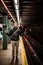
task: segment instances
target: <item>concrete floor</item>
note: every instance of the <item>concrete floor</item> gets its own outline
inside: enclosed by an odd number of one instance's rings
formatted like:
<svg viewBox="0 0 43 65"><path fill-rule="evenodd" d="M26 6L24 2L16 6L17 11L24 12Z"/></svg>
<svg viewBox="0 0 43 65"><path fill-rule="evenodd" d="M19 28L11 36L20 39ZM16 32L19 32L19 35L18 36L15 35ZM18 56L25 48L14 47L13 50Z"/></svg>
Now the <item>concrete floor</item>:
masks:
<svg viewBox="0 0 43 65"><path fill-rule="evenodd" d="M0 65L14 65L14 63L13 64L11 64L11 60L12 60L12 44L8 44L8 49L7 50L2 50L2 43L0 43ZM21 60L21 57L20 57L20 52L19 52L19 54L18 54L19 56L18 56L19 62L18 62L19 64L16 65L21 65L21 61L20 60ZM19 50L19 51L21 51ZM20 48L19 48L20 49Z"/></svg>

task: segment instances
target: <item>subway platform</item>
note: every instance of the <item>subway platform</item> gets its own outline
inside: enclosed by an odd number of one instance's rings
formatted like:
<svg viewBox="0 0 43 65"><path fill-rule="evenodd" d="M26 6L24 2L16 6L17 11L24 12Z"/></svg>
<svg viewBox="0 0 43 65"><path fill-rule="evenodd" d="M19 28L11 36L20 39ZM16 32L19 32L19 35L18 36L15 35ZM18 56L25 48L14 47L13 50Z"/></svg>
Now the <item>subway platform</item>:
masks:
<svg viewBox="0 0 43 65"><path fill-rule="evenodd" d="M3 50L2 47L3 49L2 45L4 44L0 43L0 65L28 65L26 56L25 49L23 44L23 40L21 36L19 42L18 55L18 64L14 64L13 62L13 64L11 63L12 57L12 43L9 43L7 46L7 50ZM14 62L15 62L15 61L14 60Z"/></svg>
<svg viewBox="0 0 43 65"><path fill-rule="evenodd" d="M15 65L13 64L15 63L11 64L12 56L12 44L10 44L12 43L8 44L8 46L7 50L3 50L2 47L2 43L0 43L0 65ZM21 61L19 60L21 60L20 53L18 53L18 64L16 65L21 65ZM19 51L18 50L18 52L19 52ZM14 62L15 62L15 61L14 60Z"/></svg>

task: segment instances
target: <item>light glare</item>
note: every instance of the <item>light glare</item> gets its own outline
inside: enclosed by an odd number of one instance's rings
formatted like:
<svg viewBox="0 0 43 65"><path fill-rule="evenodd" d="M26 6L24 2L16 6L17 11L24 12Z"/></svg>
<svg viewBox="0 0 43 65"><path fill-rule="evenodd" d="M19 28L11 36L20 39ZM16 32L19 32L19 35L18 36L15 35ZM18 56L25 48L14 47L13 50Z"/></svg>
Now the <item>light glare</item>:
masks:
<svg viewBox="0 0 43 65"><path fill-rule="evenodd" d="M15 4L17 4L17 2L19 1L15 0Z"/></svg>

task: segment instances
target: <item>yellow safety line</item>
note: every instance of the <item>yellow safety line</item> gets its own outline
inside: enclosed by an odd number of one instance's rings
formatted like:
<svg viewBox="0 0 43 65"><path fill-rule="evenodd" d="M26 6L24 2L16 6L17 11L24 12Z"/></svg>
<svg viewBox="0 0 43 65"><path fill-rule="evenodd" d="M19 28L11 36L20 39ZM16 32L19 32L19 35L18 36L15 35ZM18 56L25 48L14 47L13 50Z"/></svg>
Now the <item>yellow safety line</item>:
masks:
<svg viewBox="0 0 43 65"><path fill-rule="evenodd" d="M22 65L28 65L28 63L25 50L22 37L20 35L20 38L21 50L22 61Z"/></svg>

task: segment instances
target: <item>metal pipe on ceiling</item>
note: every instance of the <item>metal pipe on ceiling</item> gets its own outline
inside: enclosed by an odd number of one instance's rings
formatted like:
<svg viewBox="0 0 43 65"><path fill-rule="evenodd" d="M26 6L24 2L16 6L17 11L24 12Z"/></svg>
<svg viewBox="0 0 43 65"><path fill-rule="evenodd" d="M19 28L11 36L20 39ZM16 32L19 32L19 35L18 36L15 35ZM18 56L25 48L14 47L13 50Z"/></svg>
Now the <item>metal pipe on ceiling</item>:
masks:
<svg viewBox="0 0 43 65"><path fill-rule="evenodd" d="M2 4L6 10L7 12L10 16L15 23L16 21L15 16L14 18L6 5L3 0L0 0Z"/></svg>

